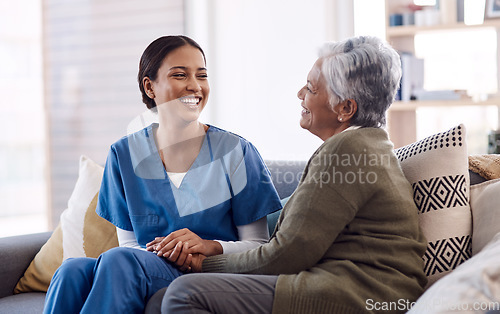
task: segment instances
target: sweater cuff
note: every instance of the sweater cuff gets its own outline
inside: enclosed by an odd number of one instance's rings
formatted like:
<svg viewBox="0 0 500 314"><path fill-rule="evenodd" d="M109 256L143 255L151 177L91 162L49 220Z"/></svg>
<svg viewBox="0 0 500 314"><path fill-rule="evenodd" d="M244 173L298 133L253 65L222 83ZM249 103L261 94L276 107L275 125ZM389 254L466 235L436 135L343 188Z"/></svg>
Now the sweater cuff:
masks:
<svg viewBox="0 0 500 314"><path fill-rule="evenodd" d="M221 255L218 255L214 256L208 257L203 261L202 266L202 272L225 272L226 264L227 263L226 256Z"/></svg>

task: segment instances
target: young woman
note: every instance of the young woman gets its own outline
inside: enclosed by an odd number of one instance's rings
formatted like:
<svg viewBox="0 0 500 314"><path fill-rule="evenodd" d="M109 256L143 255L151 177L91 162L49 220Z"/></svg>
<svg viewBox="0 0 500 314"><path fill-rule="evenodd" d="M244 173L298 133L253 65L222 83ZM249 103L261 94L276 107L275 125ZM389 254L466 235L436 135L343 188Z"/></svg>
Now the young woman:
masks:
<svg viewBox="0 0 500 314"><path fill-rule="evenodd" d="M279 197L271 182L269 172L254 146L243 138L213 126L201 123L198 119L207 102L210 91L204 52L197 43L185 36L166 36L157 39L146 48L140 60L138 79L143 101L148 108L157 112L159 121L112 144L106 163L97 209L98 214L116 226L120 246L102 254L98 259L84 258L70 259L64 262L54 275L46 297L44 313L142 313L149 298L158 290L169 285L172 280L189 270L193 255L202 254L208 256L246 251L268 240L267 215L281 208Z"/></svg>

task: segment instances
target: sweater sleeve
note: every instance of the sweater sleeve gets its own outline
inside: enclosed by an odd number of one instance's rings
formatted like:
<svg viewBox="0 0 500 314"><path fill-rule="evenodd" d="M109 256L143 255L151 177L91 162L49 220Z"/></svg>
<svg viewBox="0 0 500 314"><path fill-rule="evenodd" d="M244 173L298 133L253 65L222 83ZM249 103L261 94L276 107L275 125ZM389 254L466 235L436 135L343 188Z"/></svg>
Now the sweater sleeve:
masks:
<svg viewBox="0 0 500 314"><path fill-rule="evenodd" d="M373 188L368 185L355 184L335 184L335 176L344 176L348 173L358 173L363 165L346 164L340 166L331 161L331 156L344 153L336 150L339 145L328 145L324 144L310 160L306 169L305 174L296 190L284 208L279 219L277 232L269 242L255 249L236 254L213 256L203 260L203 272L219 272L265 274L273 275L282 274L293 274L312 267L321 262L321 259L340 233L354 218L358 209L373 195ZM348 143L345 148L348 152L355 143Z"/></svg>

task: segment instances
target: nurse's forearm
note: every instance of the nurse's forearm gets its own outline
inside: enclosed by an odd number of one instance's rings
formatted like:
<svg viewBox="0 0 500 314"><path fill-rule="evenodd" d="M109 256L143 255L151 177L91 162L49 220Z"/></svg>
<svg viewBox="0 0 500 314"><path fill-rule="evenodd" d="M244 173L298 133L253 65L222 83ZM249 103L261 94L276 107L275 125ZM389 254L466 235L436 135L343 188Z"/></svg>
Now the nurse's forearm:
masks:
<svg viewBox="0 0 500 314"><path fill-rule="evenodd" d="M239 237L239 241L221 241L217 240L222 246L223 250L223 254L228 254L242 252L255 248L267 242L269 238L269 233L268 228L267 219L268 218L264 217L254 222L246 225L241 226L237 226L238 233Z"/></svg>
<svg viewBox="0 0 500 314"><path fill-rule="evenodd" d="M127 247L145 250L145 249L141 247L137 241L137 240L133 231L130 231L126 230L116 227L117 236L119 245L121 247Z"/></svg>

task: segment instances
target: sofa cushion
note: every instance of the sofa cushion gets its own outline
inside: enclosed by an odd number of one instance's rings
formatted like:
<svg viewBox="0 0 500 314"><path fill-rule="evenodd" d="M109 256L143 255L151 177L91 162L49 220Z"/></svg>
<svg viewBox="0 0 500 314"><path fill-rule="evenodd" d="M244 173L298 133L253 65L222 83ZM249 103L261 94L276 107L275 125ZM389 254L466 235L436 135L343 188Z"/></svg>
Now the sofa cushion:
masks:
<svg viewBox="0 0 500 314"><path fill-rule="evenodd" d="M42 246L51 237L51 232L45 232L43 233L31 234L0 238L0 298L11 296L17 283L24 273Z"/></svg>
<svg viewBox="0 0 500 314"><path fill-rule="evenodd" d="M500 154L476 154L469 156L469 169L476 173L487 180L490 180L500 178Z"/></svg>
<svg viewBox="0 0 500 314"><path fill-rule="evenodd" d="M470 186L471 186L482 183L487 181L488 180L482 177L482 176L470 169L470 166L469 168Z"/></svg>
<svg viewBox="0 0 500 314"><path fill-rule="evenodd" d="M486 182L471 186L470 197L470 204L473 218L472 249L472 254L474 255L483 249L486 244L491 241L495 234L500 233L500 179L486 181Z"/></svg>
<svg viewBox="0 0 500 314"><path fill-rule="evenodd" d="M116 234L116 228L110 223L97 215L95 211L97 203L97 194L99 190L103 173L103 168L85 156L80 157L79 177L68 203L68 207L61 215L60 222L50 238L37 254L15 288L14 293L37 291L47 291L48 286L55 271L65 259L72 257L97 257L103 252L118 245Z"/></svg>
<svg viewBox="0 0 500 314"><path fill-rule="evenodd" d="M498 313L500 303L500 290L498 287L498 280L500 274L500 234L499 232L483 250L458 267L451 273L437 282L424 293L417 301L409 313L491 313Z"/></svg>
<svg viewBox="0 0 500 314"><path fill-rule="evenodd" d="M46 294L41 292L32 292L30 293L26 293L8 296L0 299L0 314L26 313L41 313L43 312L45 297Z"/></svg>
<svg viewBox="0 0 500 314"><path fill-rule="evenodd" d="M419 223L428 243L427 249L424 256L425 272L428 277L428 286L432 285L435 281L449 272L468 259L471 255L471 242L472 220L469 202L469 183L468 160L466 144L466 130L462 124L447 131L433 135L409 145L395 150L403 171L414 190L413 197L419 211Z"/></svg>

